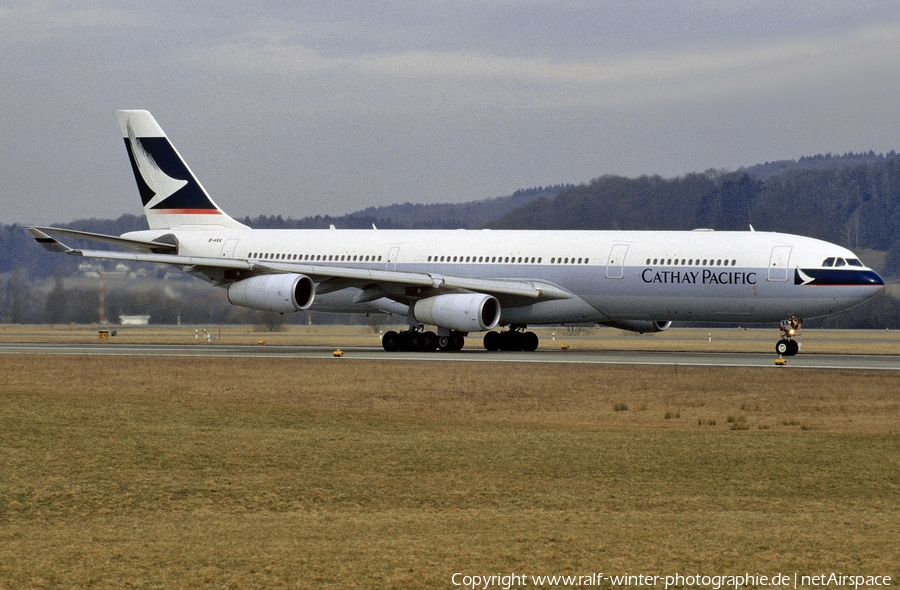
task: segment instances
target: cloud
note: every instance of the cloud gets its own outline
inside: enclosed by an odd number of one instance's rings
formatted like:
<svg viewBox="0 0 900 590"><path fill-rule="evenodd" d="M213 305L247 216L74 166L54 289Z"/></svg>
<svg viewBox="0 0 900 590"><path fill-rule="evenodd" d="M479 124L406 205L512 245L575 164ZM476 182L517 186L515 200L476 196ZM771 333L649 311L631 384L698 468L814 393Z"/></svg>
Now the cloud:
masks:
<svg viewBox="0 0 900 590"><path fill-rule="evenodd" d="M754 44L696 47L667 52L655 51L613 56L564 57L505 56L469 50L424 50L374 51L357 55L336 55L307 46L285 35L258 33L208 47L195 58L200 67L232 76L264 78L273 83L302 84L317 81L322 89L339 89L363 83L378 86L388 92L404 89L414 95L422 92L451 93L453 101L492 101L498 105L507 104L512 97L518 97L517 103L553 108L579 108L665 101L706 102L777 91L841 78L863 68L878 67L891 57L900 39L900 23L859 28L837 36L794 39L763 40Z"/></svg>
<svg viewBox="0 0 900 590"><path fill-rule="evenodd" d="M0 7L0 44L9 46L14 45L47 42L56 42L71 36L83 35L86 30L99 31L117 31L149 24L149 20L139 12L115 7L92 6L79 3L43 0L16 4L9 6Z"/></svg>

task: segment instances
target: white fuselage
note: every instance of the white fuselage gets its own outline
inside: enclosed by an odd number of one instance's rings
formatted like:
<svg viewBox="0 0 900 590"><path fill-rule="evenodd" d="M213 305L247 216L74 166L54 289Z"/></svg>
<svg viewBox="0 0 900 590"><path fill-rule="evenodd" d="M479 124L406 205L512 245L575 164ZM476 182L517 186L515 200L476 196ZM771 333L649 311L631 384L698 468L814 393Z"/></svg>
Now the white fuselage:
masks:
<svg viewBox="0 0 900 590"><path fill-rule="evenodd" d="M530 324L660 320L739 322L770 322L795 316L803 318L824 315L850 308L873 296L884 285L878 275L862 265L851 251L828 242L794 235L764 232L660 231L415 230L195 230L173 229L136 232L122 236L148 240L171 234L177 241L179 256L241 259L253 264L297 265L297 273L309 265L400 271L495 280L541 280L573 294L570 298L536 302L501 297L501 324ZM404 313L403 295L360 302L361 287L341 287L340 282L318 286L312 310L344 312L374 312ZM854 262L838 268L823 266L828 258Z"/></svg>

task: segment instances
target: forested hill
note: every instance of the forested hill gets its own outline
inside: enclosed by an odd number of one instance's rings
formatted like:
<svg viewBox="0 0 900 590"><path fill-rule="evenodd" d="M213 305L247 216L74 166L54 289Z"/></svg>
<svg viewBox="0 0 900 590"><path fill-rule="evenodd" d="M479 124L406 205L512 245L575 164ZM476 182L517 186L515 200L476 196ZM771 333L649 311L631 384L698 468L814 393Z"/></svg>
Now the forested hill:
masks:
<svg viewBox="0 0 900 590"><path fill-rule="evenodd" d="M849 153L839 156L830 154L802 157L798 160L785 160L769 162L745 168L740 168L737 172L746 172L762 180L788 172L803 170L839 170L858 166L862 164L874 164L887 161L900 159L900 155L893 150L887 154L876 154L872 151L865 153Z"/></svg>
<svg viewBox="0 0 900 590"><path fill-rule="evenodd" d="M350 229L370 228L373 224L382 229L479 229L524 205L539 198L553 198L561 191L575 185L556 185L517 190L513 195L456 204L416 204L408 203L369 208L343 216L318 216L295 219L278 216L260 216L253 218L247 217L240 221L254 228L279 229L306 229L325 228L332 224L339 228Z"/></svg>
<svg viewBox="0 0 900 590"><path fill-rule="evenodd" d="M819 238L855 249L887 251L888 255L883 272L889 275L900 275L900 157L893 153L889 157L872 155L811 158L806 162L778 163L783 172L772 174L774 163L725 174L714 172L696 173L670 179L654 176L634 178L603 176L588 183L561 191L556 197L537 199L488 224L492 228L571 229L688 230L700 227L722 230L748 230L751 224L756 230L793 233ZM836 165L820 168L826 160Z"/></svg>

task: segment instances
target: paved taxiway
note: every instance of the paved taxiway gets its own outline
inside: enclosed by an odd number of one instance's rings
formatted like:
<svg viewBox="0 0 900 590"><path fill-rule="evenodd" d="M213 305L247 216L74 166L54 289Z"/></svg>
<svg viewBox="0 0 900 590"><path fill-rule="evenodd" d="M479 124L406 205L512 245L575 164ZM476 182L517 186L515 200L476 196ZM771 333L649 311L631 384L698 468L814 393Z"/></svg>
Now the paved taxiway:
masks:
<svg viewBox="0 0 900 590"><path fill-rule="evenodd" d="M539 350L531 353L495 352L473 349L452 353L388 353L373 347L349 347L343 349L345 359L469 362L514 362L592 364L733 367L776 367L774 354L748 353L726 353L548 350ZM333 358L334 348L313 346L217 345L126 345L100 343L96 344L0 344L0 354L16 354L146 356L215 357L238 358L285 358L306 359ZM900 356L887 355L802 354L786 358L788 368L802 368L900 371Z"/></svg>

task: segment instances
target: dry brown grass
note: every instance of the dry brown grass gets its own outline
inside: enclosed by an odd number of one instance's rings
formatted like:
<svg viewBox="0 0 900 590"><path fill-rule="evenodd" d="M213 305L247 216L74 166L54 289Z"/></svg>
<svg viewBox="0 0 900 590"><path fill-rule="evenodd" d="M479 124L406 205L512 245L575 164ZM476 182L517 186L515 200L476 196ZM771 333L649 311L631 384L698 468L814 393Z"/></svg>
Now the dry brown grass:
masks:
<svg viewBox="0 0 900 590"><path fill-rule="evenodd" d="M361 587L449 587L452 573L634 573L855 572L898 576L900 458L898 378L894 373L750 369L533 365L478 363L382 363L344 358L320 360L23 356L0 356L0 587ZM748 429L731 430L741 416Z"/></svg>

